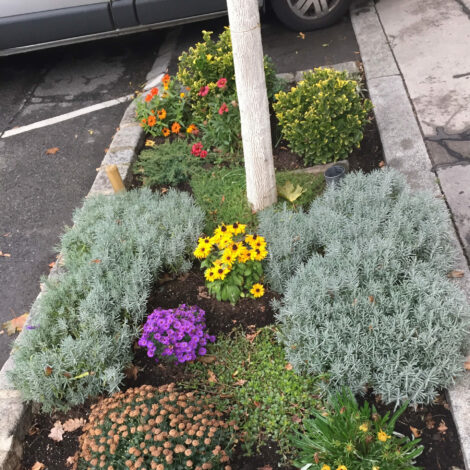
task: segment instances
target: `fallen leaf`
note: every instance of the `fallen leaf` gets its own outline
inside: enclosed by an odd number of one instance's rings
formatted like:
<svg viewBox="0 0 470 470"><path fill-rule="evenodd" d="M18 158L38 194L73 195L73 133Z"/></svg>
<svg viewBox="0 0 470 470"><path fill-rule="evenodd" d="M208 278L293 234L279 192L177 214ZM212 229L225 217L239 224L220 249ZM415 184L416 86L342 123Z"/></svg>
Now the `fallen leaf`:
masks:
<svg viewBox="0 0 470 470"><path fill-rule="evenodd" d="M71 466L74 465L75 461L75 457L73 456L69 456L66 460L66 464L67 466Z"/></svg>
<svg viewBox="0 0 470 470"><path fill-rule="evenodd" d="M59 148L57 147L52 147L54 148L50 148L46 150L46 155L55 155L59 150Z"/></svg>
<svg viewBox="0 0 470 470"><path fill-rule="evenodd" d="M145 142L145 146L148 147L154 147L155 145L155 141L151 140L152 139L147 139Z"/></svg>
<svg viewBox="0 0 470 470"><path fill-rule="evenodd" d="M246 334L246 339L251 343L253 343L254 339L260 334L261 330L258 330L257 332L250 334Z"/></svg>
<svg viewBox="0 0 470 470"><path fill-rule="evenodd" d="M257 401L253 401L253 403L256 407L260 407L261 403Z"/></svg>
<svg viewBox="0 0 470 470"><path fill-rule="evenodd" d="M189 276L189 272L183 274L178 277L178 281L185 281Z"/></svg>
<svg viewBox="0 0 470 470"><path fill-rule="evenodd" d="M101 260L99 259L94 259L92 260L91 261L91 262L97 264L101 263Z"/></svg>
<svg viewBox="0 0 470 470"><path fill-rule="evenodd" d="M39 428L36 426L31 426L31 427L28 431L28 435L31 436L37 434L39 432Z"/></svg>
<svg viewBox="0 0 470 470"><path fill-rule="evenodd" d="M168 192L168 188L164 187L163 188L162 187L160 191L162 195L163 194L164 194Z"/></svg>
<svg viewBox="0 0 470 470"><path fill-rule="evenodd" d="M409 426L410 429L412 433L415 438L419 438L421 435L421 431L418 429L412 426Z"/></svg>
<svg viewBox="0 0 470 470"><path fill-rule="evenodd" d="M469 357L464 364L464 369L466 370L470 370L470 357Z"/></svg>
<svg viewBox="0 0 470 470"><path fill-rule="evenodd" d="M298 184L295 188L291 181L287 181L282 187L278 186L277 190L279 195L285 199L292 203L300 197L306 190L299 185Z"/></svg>
<svg viewBox="0 0 470 470"><path fill-rule="evenodd" d="M51 375L53 371L52 367L48 366L46 366L44 370L44 372L46 376L50 376Z"/></svg>
<svg viewBox="0 0 470 470"><path fill-rule="evenodd" d="M299 36L303 41L305 38L305 34L303 32L299 32L298 38Z"/></svg>
<svg viewBox="0 0 470 470"><path fill-rule="evenodd" d="M385 162L383 160L379 162L378 166L381 168L385 166Z"/></svg>
<svg viewBox="0 0 470 470"><path fill-rule="evenodd" d="M292 364L288 363L285 365L285 369L289 371L293 369L293 368Z"/></svg>
<svg viewBox="0 0 470 470"><path fill-rule="evenodd" d="M368 299L370 303L374 303L375 301L374 296L370 295L369 297L368 295Z"/></svg>
<svg viewBox="0 0 470 470"><path fill-rule="evenodd" d="M66 432L73 432L80 428L85 424L85 420L82 418L76 418L72 419L68 419L62 426L63 430Z"/></svg>
<svg viewBox="0 0 470 470"><path fill-rule="evenodd" d="M462 270L453 270L447 274L447 277L450 278L462 278L464 275L464 271Z"/></svg>
<svg viewBox="0 0 470 470"><path fill-rule="evenodd" d="M221 201L223 204L225 201L225 195L223 195Z"/></svg>
<svg viewBox="0 0 470 470"><path fill-rule="evenodd" d="M133 364L131 364L126 368L124 372L127 378L130 379L137 380L138 373L139 371L139 367Z"/></svg>
<svg viewBox="0 0 470 470"><path fill-rule="evenodd" d="M11 232L8 232L2 235L4 237L11 237Z"/></svg>
<svg viewBox="0 0 470 470"><path fill-rule="evenodd" d="M439 425L437 429L440 432L444 434L448 429L448 427L446 425L444 420L441 420Z"/></svg>
<svg viewBox="0 0 470 470"><path fill-rule="evenodd" d="M45 465L43 463L36 461L34 465L31 468L31 470L41 470L45 469Z"/></svg>
<svg viewBox="0 0 470 470"><path fill-rule="evenodd" d="M208 376L209 374L208 382L213 383L217 383L218 381L216 375L210 370L208 370Z"/></svg>
<svg viewBox="0 0 470 470"><path fill-rule="evenodd" d="M48 268L52 269L54 267L55 263L55 261L53 261L47 265L50 267Z"/></svg>
<svg viewBox="0 0 470 470"><path fill-rule="evenodd" d="M216 356L210 355L204 355L206 356L202 356L198 357L197 361L200 362L207 364L213 363L217 360Z"/></svg>
<svg viewBox="0 0 470 470"><path fill-rule="evenodd" d="M244 379L240 379L232 384L235 386L242 386L248 381Z"/></svg>
<svg viewBox="0 0 470 470"><path fill-rule="evenodd" d="M433 417L431 413L428 413L425 418L425 421L427 429L433 429L435 425L435 420L434 422Z"/></svg>
<svg viewBox="0 0 470 470"><path fill-rule="evenodd" d="M11 254L2 252L1 250L0 252L0 256L5 257L11 257Z"/></svg>
<svg viewBox="0 0 470 470"><path fill-rule="evenodd" d="M48 437L57 442L62 441L63 439L64 430L60 421L56 421L48 436Z"/></svg>
<svg viewBox="0 0 470 470"><path fill-rule="evenodd" d="M291 422L297 423L297 424L302 422L302 419L297 415L293 415L291 419L293 421Z"/></svg>
<svg viewBox="0 0 470 470"><path fill-rule="evenodd" d="M13 336L16 332L20 332L23 328L27 319L29 314L27 313L26 313L22 315L6 322L2 324L2 328L4 328L9 336Z"/></svg>
<svg viewBox="0 0 470 470"><path fill-rule="evenodd" d="M205 286L199 286L198 289L198 296L197 294L198 299L209 299L211 298L209 294L208 294L206 289Z"/></svg>

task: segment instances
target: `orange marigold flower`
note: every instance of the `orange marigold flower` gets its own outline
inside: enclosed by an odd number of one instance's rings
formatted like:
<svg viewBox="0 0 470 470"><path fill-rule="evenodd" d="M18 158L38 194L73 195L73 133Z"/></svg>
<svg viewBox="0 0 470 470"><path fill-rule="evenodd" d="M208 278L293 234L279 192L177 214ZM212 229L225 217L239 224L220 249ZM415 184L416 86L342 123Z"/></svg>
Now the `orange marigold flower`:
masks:
<svg viewBox="0 0 470 470"><path fill-rule="evenodd" d="M159 119L163 120L164 119L165 119L167 114L165 109L160 109L162 110L158 110L157 114Z"/></svg>
<svg viewBox="0 0 470 470"><path fill-rule="evenodd" d="M169 83L171 79L169 74L165 74L163 78L162 77L162 82L163 84L168 83Z"/></svg>
<svg viewBox="0 0 470 470"><path fill-rule="evenodd" d="M150 93L146 95L145 100L147 102L151 101L153 97L154 96Z"/></svg>
<svg viewBox="0 0 470 470"><path fill-rule="evenodd" d="M162 129L162 134L166 137L168 137L170 134L170 130L166 127Z"/></svg>
<svg viewBox="0 0 470 470"><path fill-rule="evenodd" d="M156 121L156 117L154 115L150 115L152 116L149 116L147 122L150 127L151 125L151 127L155 125L157 120Z"/></svg>
<svg viewBox="0 0 470 470"><path fill-rule="evenodd" d="M179 123L175 122L174 122L171 127L171 132L175 134L177 134L179 133L181 129L181 125Z"/></svg>

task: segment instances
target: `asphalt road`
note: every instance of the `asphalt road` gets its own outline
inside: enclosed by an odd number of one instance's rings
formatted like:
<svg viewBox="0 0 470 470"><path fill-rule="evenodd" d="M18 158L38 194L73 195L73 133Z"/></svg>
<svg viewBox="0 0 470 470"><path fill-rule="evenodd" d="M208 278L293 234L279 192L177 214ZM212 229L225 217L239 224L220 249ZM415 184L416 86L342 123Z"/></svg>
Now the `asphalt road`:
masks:
<svg viewBox="0 0 470 470"><path fill-rule="evenodd" d="M66 121L13 136L1 138L5 131L129 94L141 87L165 35L162 31L60 48L0 59L0 250L11 257L0 256L0 323L27 312L39 292L39 278L49 272L49 263L55 260L56 248L65 225L70 224L73 211L87 193L127 104L118 105ZM347 18L331 28L302 35L287 30L270 14L264 16L262 30L265 53L272 56L278 72L290 72L357 59L358 48L350 22ZM222 19L185 26L181 32L170 71L176 70L176 58L180 52L199 40L201 29L221 32L228 19ZM0 338L0 366L7 360L13 337L1 333ZM46 154L47 149L59 148L56 154Z"/></svg>

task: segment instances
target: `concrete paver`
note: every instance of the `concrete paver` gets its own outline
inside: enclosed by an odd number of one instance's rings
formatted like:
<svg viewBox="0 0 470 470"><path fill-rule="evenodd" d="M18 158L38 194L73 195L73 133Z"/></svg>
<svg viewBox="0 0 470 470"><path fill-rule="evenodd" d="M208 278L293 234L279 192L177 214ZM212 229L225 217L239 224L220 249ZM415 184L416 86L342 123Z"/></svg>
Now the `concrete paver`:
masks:
<svg viewBox="0 0 470 470"><path fill-rule="evenodd" d="M411 99L434 167L454 218L467 258L470 258L470 193L469 189L470 139L470 0L380 0L375 6Z"/></svg>

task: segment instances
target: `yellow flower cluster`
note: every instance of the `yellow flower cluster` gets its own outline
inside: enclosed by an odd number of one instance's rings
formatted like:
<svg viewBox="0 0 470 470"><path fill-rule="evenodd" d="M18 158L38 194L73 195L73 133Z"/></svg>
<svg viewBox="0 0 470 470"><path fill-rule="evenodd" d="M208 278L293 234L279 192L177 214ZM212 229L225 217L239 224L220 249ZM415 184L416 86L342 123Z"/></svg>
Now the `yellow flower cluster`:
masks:
<svg viewBox="0 0 470 470"><path fill-rule="evenodd" d="M263 237L255 234L247 234L242 240L238 241L235 237L245 234L246 225L238 223L228 225L223 224L217 227L212 237L199 238L198 244L193 255L199 259L204 259L208 257L214 248L219 251L220 257L213 262L211 267L205 270L204 274L207 281L212 282L216 280L224 280L226 276L230 273L235 263L245 263L249 261L262 261L267 255L266 242ZM264 293L264 287L260 284L254 284L250 292L255 297L261 297Z"/></svg>

